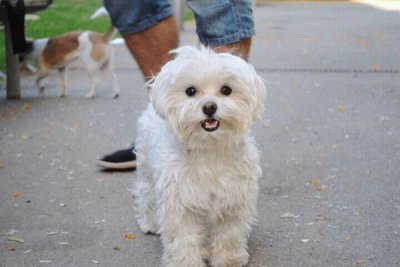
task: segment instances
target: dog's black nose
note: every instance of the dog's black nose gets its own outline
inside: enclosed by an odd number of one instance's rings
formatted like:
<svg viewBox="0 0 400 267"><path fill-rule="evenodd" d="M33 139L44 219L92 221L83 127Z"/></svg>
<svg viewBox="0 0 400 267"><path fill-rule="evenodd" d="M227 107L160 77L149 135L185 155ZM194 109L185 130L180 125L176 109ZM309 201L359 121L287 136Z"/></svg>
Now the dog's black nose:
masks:
<svg viewBox="0 0 400 267"><path fill-rule="evenodd" d="M216 103L212 102L209 102L205 103L202 109L204 114L208 115L210 117L217 111L217 107Z"/></svg>

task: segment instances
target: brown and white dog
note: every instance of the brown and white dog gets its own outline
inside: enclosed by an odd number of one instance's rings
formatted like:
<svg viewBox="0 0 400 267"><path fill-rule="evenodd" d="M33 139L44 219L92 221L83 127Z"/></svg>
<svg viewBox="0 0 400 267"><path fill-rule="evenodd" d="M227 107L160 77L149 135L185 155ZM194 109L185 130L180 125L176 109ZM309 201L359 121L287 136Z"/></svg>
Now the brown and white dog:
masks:
<svg viewBox="0 0 400 267"><path fill-rule="evenodd" d="M49 75L51 70L58 70L60 77L61 89L59 95L62 97L66 95L66 83L65 76L67 67L70 63L79 58L84 67L86 68L92 81L90 92L85 96L92 99L95 95L95 90L99 82L98 73L101 70L105 71L108 77L111 75L112 79L113 98L119 97L119 86L113 68L113 63L112 50L109 43L115 32L115 28L111 27L109 31L105 34L89 31L70 32L56 37L37 39L30 42L32 48L24 55L22 64L26 63L26 59L31 58L37 61L39 72L36 81L37 87L41 93L45 89L41 82L43 78Z"/></svg>

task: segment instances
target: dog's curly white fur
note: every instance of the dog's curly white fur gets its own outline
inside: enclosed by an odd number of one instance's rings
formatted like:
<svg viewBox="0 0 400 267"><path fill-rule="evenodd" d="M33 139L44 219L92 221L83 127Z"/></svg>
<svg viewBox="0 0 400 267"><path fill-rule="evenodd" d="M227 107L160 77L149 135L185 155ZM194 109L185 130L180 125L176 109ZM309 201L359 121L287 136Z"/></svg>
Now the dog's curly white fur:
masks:
<svg viewBox="0 0 400 267"><path fill-rule="evenodd" d="M256 213L256 201L258 189L257 181L261 174L258 151L249 131L250 124L261 117L264 107L266 92L264 84L251 65L239 57L226 53L216 53L206 48L182 47L171 52L176 54L176 58L163 66L159 74L149 83L151 102L138 120L138 131L141 135L136 139L138 171L139 180L134 186L137 219L141 230L146 233L160 233L164 247L163 260L164 266L175 267L189 267L206 266L205 259L214 267L237 267L246 265L248 261L247 242Z"/></svg>

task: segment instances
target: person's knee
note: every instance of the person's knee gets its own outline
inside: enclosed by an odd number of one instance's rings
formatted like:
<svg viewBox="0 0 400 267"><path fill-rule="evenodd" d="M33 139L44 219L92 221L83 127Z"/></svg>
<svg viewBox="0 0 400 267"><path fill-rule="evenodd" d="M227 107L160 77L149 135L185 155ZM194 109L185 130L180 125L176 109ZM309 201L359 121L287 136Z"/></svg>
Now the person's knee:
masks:
<svg viewBox="0 0 400 267"><path fill-rule="evenodd" d="M251 38L255 33L251 1L247 0L225 0L215 1L193 0L187 0L188 5L194 13L196 20L196 31L202 44L215 47L228 44L238 42L243 39Z"/></svg>
<svg viewBox="0 0 400 267"><path fill-rule="evenodd" d="M123 0L105 0L104 5L109 13L113 25L116 26L120 33L124 36L134 33L140 32L149 28L161 21L173 15L173 11L170 2L166 0L149 1Z"/></svg>

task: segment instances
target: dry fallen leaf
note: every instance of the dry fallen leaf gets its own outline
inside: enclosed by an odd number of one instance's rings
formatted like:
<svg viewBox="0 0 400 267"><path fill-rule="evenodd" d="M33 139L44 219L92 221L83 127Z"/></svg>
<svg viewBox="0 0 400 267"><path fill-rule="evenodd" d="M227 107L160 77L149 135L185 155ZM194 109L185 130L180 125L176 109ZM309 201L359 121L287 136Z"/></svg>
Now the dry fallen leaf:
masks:
<svg viewBox="0 0 400 267"><path fill-rule="evenodd" d="M317 178L313 177L312 179L311 177L310 183L313 185L317 185L318 183L318 182Z"/></svg>
<svg viewBox="0 0 400 267"><path fill-rule="evenodd" d="M322 192L324 192L326 190L327 186L323 185L319 186L317 189L317 191Z"/></svg>
<svg viewBox="0 0 400 267"><path fill-rule="evenodd" d="M365 263L365 260L363 259L359 259L355 262L359 265L361 265Z"/></svg>
<svg viewBox="0 0 400 267"><path fill-rule="evenodd" d="M322 214L316 214L314 218L315 220L320 221L332 221L333 219L333 218L326 216Z"/></svg>
<svg viewBox="0 0 400 267"><path fill-rule="evenodd" d="M296 216L291 212L287 212L283 214L279 217L281 218L288 219L293 218Z"/></svg>
<svg viewBox="0 0 400 267"><path fill-rule="evenodd" d="M338 112L344 112L345 110L343 106L338 106L337 109Z"/></svg>
<svg viewBox="0 0 400 267"><path fill-rule="evenodd" d="M378 72L381 71L381 68L379 64L374 64L373 66L373 70L374 72Z"/></svg>
<svg viewBox="0 0 400 267"><path fill-rule="evenodd" d="M13 195L14 198L17 199L20 197L20 192L14 192Z"/></svg>
<svg viewBox="0 0 400 267"><path fill-rule="evenodd" d="M6 240L15 242L20 243L24 243L24 239L18 237L12 236L11 236Z"/></svg>
<svg viewBox="0 0 400 267"><path fill-rule="evenodd" d="M121 249L121 247L117 246L113 247L113 250L118 251L122 250Z"/></svg>
<svg viewBox="0 0 400 267"><path fill-rule="evenodd" d="M20 139L25 141L26 140L30 139L30 136L28 135L22 135L21 134Z"/></svg>
<svg viewBox="0 0 400 267"><path fill-rule="evenodd" d="M131 240L135 238L136 236L132 234L128 234L128 233L124 235L124 238L127 239Z"/></svg>
<svg viewBox="0 0 400 267"><path fill-rule="evenodd" d="M31 108L31 104L29 103L25 103L22 108L23 111L27 111Z"/></svg>

